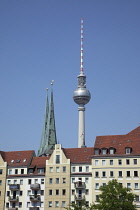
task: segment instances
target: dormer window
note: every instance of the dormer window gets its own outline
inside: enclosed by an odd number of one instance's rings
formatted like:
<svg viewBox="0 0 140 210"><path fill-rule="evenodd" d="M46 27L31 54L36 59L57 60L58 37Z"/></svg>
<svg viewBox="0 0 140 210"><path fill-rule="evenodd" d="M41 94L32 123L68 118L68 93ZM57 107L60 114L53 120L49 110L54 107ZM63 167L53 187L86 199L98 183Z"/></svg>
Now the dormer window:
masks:
<svg viewBox="0 0 140 210"><path fill-rule="evenodd" d="M130 154L132 150L130 147L126 147L125 150L125 154Z"/></svg>
<svg viewBox="0 0 140 210"><path fill-rule="evenodd" d="M110 149L109 147L109 152L111 155L115 154L115 148L111 147Z"/></svg>
<svg viewBox="0 0 140 210"><path fill-rule="evenodd" d="M99 155L100 151L97 147L95 150L94 148L94 151L95 155Z"/></svg>
<svg viewBox="0 0 140 210"><path fill-rule="evenodd" d="M45 173L45 169L43 168L38 168L37 172L40 173Z"/></svg>
<svg viewBox="0 0 140 210"><path fill-rule="evenodd" d="M107 149L106 148L102 148L102 154L105 155L107 154Z"/></svg>

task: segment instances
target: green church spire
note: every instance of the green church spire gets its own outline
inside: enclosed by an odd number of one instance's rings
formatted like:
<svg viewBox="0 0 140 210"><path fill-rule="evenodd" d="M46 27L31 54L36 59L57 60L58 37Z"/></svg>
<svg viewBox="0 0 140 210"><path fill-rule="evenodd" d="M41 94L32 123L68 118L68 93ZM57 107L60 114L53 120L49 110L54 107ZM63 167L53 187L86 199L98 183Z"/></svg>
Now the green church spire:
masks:
<svg viewBox="0 0 140 210"><path fill-rule="evenodd" d="M44 122L42 134L41 140L40 147L38 151L38 156L50 154L54 148L55 144L57 144L56 134L55 121L54 109L53 94L53 90L51 89L50 103L49 105L48 99L48 95L47 93L46 109ZM50 84L53 85L53 83Z"/></svg>

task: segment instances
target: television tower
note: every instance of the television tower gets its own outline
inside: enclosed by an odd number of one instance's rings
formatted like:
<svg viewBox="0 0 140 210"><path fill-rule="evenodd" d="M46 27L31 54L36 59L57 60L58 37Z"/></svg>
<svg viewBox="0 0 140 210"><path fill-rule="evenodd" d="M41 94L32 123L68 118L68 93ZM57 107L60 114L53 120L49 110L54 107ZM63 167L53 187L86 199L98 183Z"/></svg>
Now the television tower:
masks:
<svg viewBox="0 0 140 210"><path fill-rule="evenodd" d="M80 106L78 106L79 116L78 134L78 148L85 147L85 117L84 113L85 109L85 105L90 101L91 95L89 91L89 90L86 89L86 76L84 75L83 58L83 30L84 30L83 26L84 22L83 18L81 18L81 28L80 45L80 74L77 76L78 80L78 86L76 90L74 91L73 98L74 102Z"/></svg>

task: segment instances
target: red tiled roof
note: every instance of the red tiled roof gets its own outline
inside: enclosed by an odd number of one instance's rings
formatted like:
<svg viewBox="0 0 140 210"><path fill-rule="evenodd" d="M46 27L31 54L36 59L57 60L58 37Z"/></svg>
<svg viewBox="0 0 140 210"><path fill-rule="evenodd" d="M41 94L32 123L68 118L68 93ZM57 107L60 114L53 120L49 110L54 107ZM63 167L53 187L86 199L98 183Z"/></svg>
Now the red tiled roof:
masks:
<svg viewBox="0 0 140 210"><path fill-rule="evenodd" d="M91 161L91 157L93 156L94 152L94 148L92 147L86 147L84 148L69 148L65 149L63 148L64 153L69 160L70 158L70 162L73 163L77 164L78 163L89 163L90 165Z"/></svg>
<svg viewBox="0 0 140 210"><path fill-rule="evenodd" d="M35 151L33 150L30 150L26 151L18 151L4 152L0 152L5 162L7 162L8 166L15 166L13 167L18 166L16 167L23 166L28 166L30 163L32 159L32 157L36 156L35 155Z"/></svg>
<svg viewBox="0 0 140 210"><path fill-rule="evenodd" d="M46 156L42 157L33 157L31 164L29 168L35 167L38 168L42 168L46 166L46 159L47 161L50 157L49 155L48 157Z"/></svg>
<svg viewBox="0 0 140 210"><path fill-rule="evenodd" d="M115 155L125 155L125 148L128 147L132 148L131 156L132 155L140 155L140 126L138 127L127 134L123 135L115 135L101 136L97 136L96 139L95 143L94 148L99 148L99 149L103 148L107 148L114 147L116 150Z"/></svg>

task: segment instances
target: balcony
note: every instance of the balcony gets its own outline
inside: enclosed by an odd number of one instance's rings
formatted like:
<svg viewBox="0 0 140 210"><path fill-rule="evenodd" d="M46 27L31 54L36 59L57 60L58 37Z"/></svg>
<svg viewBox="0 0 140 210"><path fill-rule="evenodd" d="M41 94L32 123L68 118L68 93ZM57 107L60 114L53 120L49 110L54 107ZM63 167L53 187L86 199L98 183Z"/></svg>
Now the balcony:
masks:
<svg viewBox="0 0 140 210"><path fill-rule="evenodd" d="M30 185L30 189L35 190L39 190L40 188L40 184L36 183L37 184L32 184Z"/></svg>
<svg viewBox="0 0 140 210"><path fill-rule="evenodd" d="M30 201L35 202L39 202L40 200L40 195L30 195Z"/></svg>
<svg viewBox="0 0 140 210"><path fill-rule="evenodd" d="M9 190L16 191L18 191L20 189L20 185L18 184L10 184L9 186Z"/></svg>
<svg viewBox="0 0 140 210"><path fill-rule="evenodd" d="M82 189L86 187L86 186L85 182L76 182L74 183L75 187L75 188L80 189Z"/></svg>
<svg viewBox="0 0 140 210"><path fill-rule="evenodd" d="M29 207L29 210L39 210L39 207Z"/></svg>
<svg viewBox="0 0 140 210"><path fill-rule="evenodd" d="M19 197L17 196L9 196L8 200L11 202L18 202L19 201Z"/></svg>
<svg viewBox="0 0 140 210"><path fill-rule="evenodd" d="M75 195L75 199L76 201L80 201L85 200L85 196L83 195L82 197L82 194L77 194L79 195Z"/></svg>
<svg viewBox="0 0 140 210"><path fill-rule="evenodd" d="M8 208L8 210L18 210L18 208Z"/></svg>

